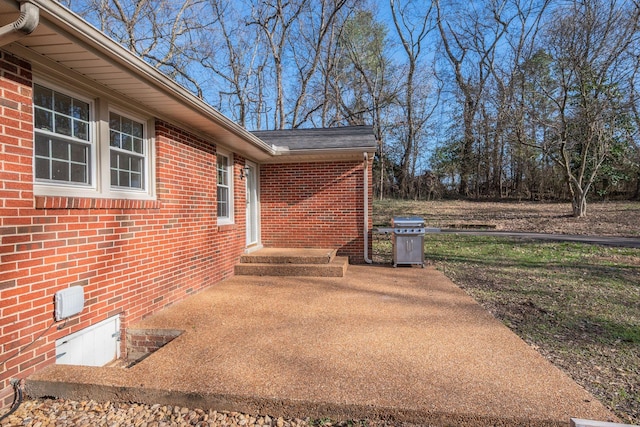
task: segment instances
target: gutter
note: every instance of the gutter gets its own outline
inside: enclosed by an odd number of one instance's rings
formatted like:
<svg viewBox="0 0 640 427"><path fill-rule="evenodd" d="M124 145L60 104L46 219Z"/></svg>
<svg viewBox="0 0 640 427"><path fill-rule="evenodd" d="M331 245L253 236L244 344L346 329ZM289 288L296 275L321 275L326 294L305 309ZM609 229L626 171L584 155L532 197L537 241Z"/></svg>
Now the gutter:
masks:
<svg viewBox="0 0 640 427"><path fill-rule="evenodd" d="M369 218L368 213L369 202L368 165L368 153L364 152L363 170L364 176L363 182L364 190L364 231L364 261L368 264L372 264L373 260L369 258L368 247L369 242L368 235L368 222Z"/></svg>
<svg viewBox="0 0 640 427"><path fill-rule="evenodd" d="M370 149L370 150L374 151L375 147L356 147L334 148L314 148L292 149L287 146L274 145L272 144L271 146L276 156L306 156L310 155L351 154L360 154L364 148L364 150Z"/></svg>
<svg viewBox="0 0 640 427"><path fill-rule="evenodd" d="M39 24L39 8L30 2L25 0L18 0L20 4L20 15L17 20L0 28L0 46L4 46L22 38L32 33L36 29Z"/></svg>

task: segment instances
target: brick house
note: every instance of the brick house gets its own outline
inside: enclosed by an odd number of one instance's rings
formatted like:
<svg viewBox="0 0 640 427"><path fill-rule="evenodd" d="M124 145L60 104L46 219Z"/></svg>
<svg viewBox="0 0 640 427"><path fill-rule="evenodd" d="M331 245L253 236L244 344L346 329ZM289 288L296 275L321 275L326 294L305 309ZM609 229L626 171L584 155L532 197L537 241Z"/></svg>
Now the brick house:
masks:
<svg viewBox="0 0 640 427"><path fill-rule="evenodd" d="M260 247L333 248L356 264L368 261L371 225L369 189L374 139L368 127L249 133L53 0L0 0L0 329L0 404L7 405L13 396L10 379L22 378L57 361L57 341L83 331L106 329L108 334L122 336L128 325L234 274L234 267L243 253ZM57 321L54 297L59 291L76 287L83 290L84 306L79 314ZM100 348L101 342L84 342L84 346Z"/></svg>

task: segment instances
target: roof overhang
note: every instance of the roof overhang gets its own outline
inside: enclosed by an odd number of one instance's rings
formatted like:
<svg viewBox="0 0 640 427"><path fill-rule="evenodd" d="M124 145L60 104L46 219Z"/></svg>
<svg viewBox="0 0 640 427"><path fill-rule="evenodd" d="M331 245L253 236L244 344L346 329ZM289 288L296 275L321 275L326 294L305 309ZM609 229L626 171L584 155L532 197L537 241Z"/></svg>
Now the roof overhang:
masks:
<svg viewBox="0 0 640 427"><path fill-rule="evenodd" d="M274 147L276 151L276 155L262 162L268 164L293 163L320 162L337 161L362 161L365 152L371 157L375 153L375 149L356 148L348 149L318 149L298 150L292 151L284 149L280 147Z"/></svg>
<svg viewBox="0 0 640 427"><path fill-rule="evenodd" d="M102 33L78 15L53 0L19 0L30 3L39 9L39 22L35 30L28 35L7 38L5 46L0 47L31 62L35 78L59 79L63 81L72 81L76 88L122 103L130 108L181 127L247 158L262 163L279 163L350 160L362 159L364 151L373 154L375 147L308 147L292 150L279 143L268 143L236 123L152 66ZM13 23L20 18L20 3L16 0L0 0L0 26Z"/></svg>
<svg viewBox="0 0 640 427"><path fill-rule="evenodd" d="M371 156L375 153L377 145L372 126L345 126L344 127L322 128L313 128L252 132L260 139L271 144L275 151L275 156L264 163L280 163L326 161L345 161L362 160L365 152Z"/></svg>
<svg viewBox="0 0 640 427"><path fill-rule="evenodd" d="M265 161L275 154L273 147L265 143L131 52L127 50L57 2L49 0L27 0L40 9L40 23L30 35L21 38L2 48L32 62L35 74L58 70L69 78L69 73L77 74L79 85L90 85L93 89L122 99L158 118L183 127L203 136L214 139L217 143L256 161ZM14 0L0 0L0 25L11 23L20 16L19 4Z"/></svg>

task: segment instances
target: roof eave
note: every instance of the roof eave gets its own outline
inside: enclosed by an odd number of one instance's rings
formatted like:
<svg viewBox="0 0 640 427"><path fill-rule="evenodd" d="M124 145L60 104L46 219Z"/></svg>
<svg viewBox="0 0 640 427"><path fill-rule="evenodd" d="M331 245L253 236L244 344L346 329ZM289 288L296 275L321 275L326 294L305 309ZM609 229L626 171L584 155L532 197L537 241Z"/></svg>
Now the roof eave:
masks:
<svg viewBox="0 0 640 427"><path fill-rule="evenodd" d="M147 63L105 35L78 16L56 2L49 0L28 0L40 9L41 19L58 28L88 47L95 50L126 69L135 76L153 87L164 95L173 99L192 109L196 113L206 117L232 135L235 143L243 143L251 145L254 152L256 148L269 156L275 155L273 148L187 90Z"/></svg>
<svg viewBox="0 0 640 427"><path fill-rule="evenodd" d="M323 162L334 161L361 161L365 152L372 157L375 153L376 147L359 147L336 149L313 149L291 150L278 150L276 146L275 155L264 162L269 164L306 162L325 161Z"/></svg>

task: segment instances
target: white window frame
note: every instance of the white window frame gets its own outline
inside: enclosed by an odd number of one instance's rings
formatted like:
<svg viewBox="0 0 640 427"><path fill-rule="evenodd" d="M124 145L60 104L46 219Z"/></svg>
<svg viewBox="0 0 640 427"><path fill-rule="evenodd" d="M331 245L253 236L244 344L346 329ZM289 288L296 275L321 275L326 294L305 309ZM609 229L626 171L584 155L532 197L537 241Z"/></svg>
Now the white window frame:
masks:
<svg viewBox="0 0 640 427"><path fill-rule="evenodd" d="M109 164L108 173L109 174L107 183L110 188L110 192L114 194L129 194L133 193L144 194L148 193L150 182L150 170L152 166L150 163L151 146L152 147L149 136L150 123L145 119L117 108L112 107L108 109L107 116L107 127L109 132L109 136L106 144L107 148L107 160ZM111 183L111 165L110 161L111 157L110 136L110 122L109 117L110 113L114 113L122 117L130 119L143 125L143 150L145 154L143 157L144 161L144 167L143 175L144 185L142 189L122 187L114 187Z"/></svg>
<svg viewBox="0 0 640 427"><path fill-rule="evenodd" d="M95 102L90 98L56 85L34 81L35 84L76 99L89 104L89 139L86 144L90 147L89 159L88 184L74 183L61 181L39 180L36 177L36 165L35 156L36 134L49 135L55 136L56 134L52 132L42 131L35 127L35 101L33 104L33 160L34 194L40 194L39 189L58 188L61 194L54 195L62 195L67 192L72 191L83 195L88 194L92 194L96 192L97 173L96 162L98 148L96 142L96 137Z"/></svg>
<svg viewBox="0 0 640 427"><path fill-rule="evenodd" d="M228 202L228 211L227 215L217 216L218 225L234 224L234 161L232 153L225 150L217 149L216 156L216 215L218 211L218 199L217 201L218 188L221 184L217 182L218 174L218 157L222 156L226 158L228 162L226 171L228 180L228 184L226 187L229 193Z"/></svg>
<svg viewBox="0 0 640 427"><path fill-rule="evenodd" d="M88 94L68 89L66 85L54 83L43 79L35 78L33 83L72 97L89 104L89 128L91 152L89 156L89 168L90 184L75 184L71 183L40 180L36 179L35 162L35 114L34 118L34 147L33 158L34 196L50 196L117 199L148 200L156 200L155 185L155 144L154 135L155 123L153 118L143 118L140 114L132 113L108 99L99 97L92 97ZM110 146L110 136L109 115L110 111L144 124L144 148L145 154L144 189L117 187L111 187Z"/></svg>

